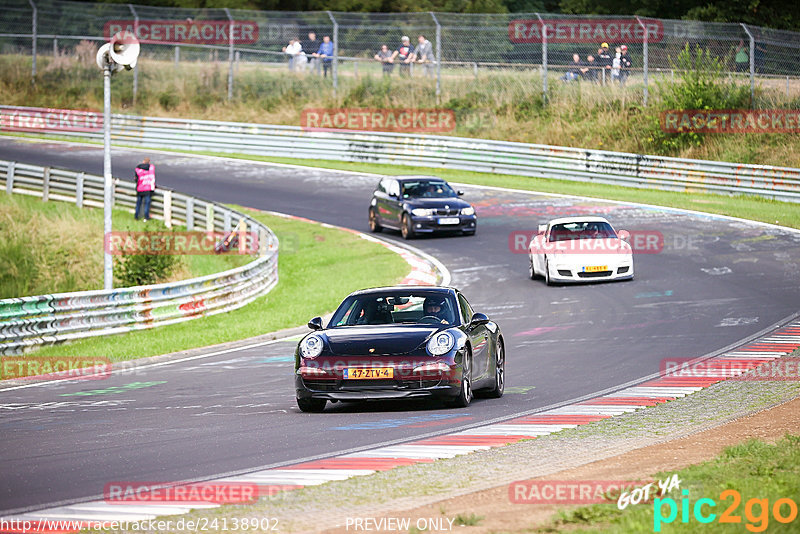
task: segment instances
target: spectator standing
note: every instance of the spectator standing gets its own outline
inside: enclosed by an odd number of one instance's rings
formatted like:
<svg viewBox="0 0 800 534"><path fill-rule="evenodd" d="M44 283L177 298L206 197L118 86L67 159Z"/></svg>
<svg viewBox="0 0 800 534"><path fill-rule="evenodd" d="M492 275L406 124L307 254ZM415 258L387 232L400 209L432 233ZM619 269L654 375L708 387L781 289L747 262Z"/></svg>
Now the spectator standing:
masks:
<svg viewBox="0 0 800 534"><path fill-rule="evenodd" d="M610 71L612 67L612 58L609 52L609 47L608 43L603 42L598 50L597 61L598 66L602 69L602 72L598 74L600 80L602 80L605 84L605 78L610 75Z"/></svg>
<svg viewBox="0 0 800 534"><path fill-rule="evenodd" d="M740 40L735 52L735 64L737 72L747 72L749 69L749 55L746 47L743 40Z"/></svg>
<svg viewBox="0 0 800 534"><path fill-rule="evenodd" d="M434 68L435 58L431 42L422 35L418 35L418 44L414 51L414 59L416 63L423 65L425 77L432 78L434 73Z"/></svg>
<svg viewBox="0 0 800 534"><path fill-rule="evenodd" d="M328 70L331 68L334 51L334 46L329 36L325 35L319 49L313 55L313 57L321 59L322 63L324 76L327 77Z"/></svg>
<svg viewBox="0 0 800 534"><path fill-rule="evenodd" d="M314 71L319 71L319 59L312 56L319 48L319 41L317 40L315 32L311 31L307 33L307 38L301 42L303 51L307 57L307 61L306 65L307 69Z"/></svg>
<svg viewBox="0 0 800 534"><path fill-rule="evenodd" d="M374 56L374 60L382 62L383 76L390 76L392 72L394 67L393 60L393 55L386 44L381 46L381 50Z"/></svg>
<svg viewBox="0 0 800 534"><path fill-rule="evenodd" d="M620 76L619 80L621 85L625 85L626 82L630 74L630 70L632 66L632 63L629 55L628 54L628 46L623 44L620 48L621 53L620 58Z"/></svg>
<svg viewBox="0 0 800 534"><path fill-rule="evenodd" d="M155 172L154 165L150 164L150 157L145 157L142 163L135 168L137 199L135 210L135 219L138 220L141 212L144 221L148 221L150 217L150 210L152 194L155 188Z"/></svg>
<svg viewBox="0 0 800 534"><path fill-rule="evenodd" d="M413 60L413 49L410 44L410 40L408 36L403 36L401 39L401 45L392 53L392 62L399 62L400 66L400 76L410 76L410 65Z"/></svg>
<svg viewBox="0 0 800 534"><path fill-rule="evenodd" d="M611 77L612 81L620 81L621 54L621 50L619 46L615 50L615 55L612 60Z"/></svg>
<svg viewBox="0 0 800 534"><path fill-rule="evenodd" d="M299 69L301 60L305 63L305 55L303 54L302 45L298 39L291 39L288 45L282 49L289 59L289 70L294 71Z"/></svg>

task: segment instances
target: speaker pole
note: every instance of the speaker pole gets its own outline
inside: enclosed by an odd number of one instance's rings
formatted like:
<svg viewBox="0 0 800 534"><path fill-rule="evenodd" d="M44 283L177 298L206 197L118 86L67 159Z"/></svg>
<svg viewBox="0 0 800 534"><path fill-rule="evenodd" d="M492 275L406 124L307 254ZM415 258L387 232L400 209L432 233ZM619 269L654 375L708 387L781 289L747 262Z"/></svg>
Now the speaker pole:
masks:
<svg viewBox="0 0 800 534"><path fill-rule="evenodd" d="M112 191L111 146L110 142L111 136L110 112L111 104L111 92L110 88L111 72L110 60L106 60L103 70L104 106L104 121L103 138L104 142L103 161L104 183L104 289L109 290L113 288L113 259L108 249L107 244L112 232L112 202L113 198Z"/></svg>

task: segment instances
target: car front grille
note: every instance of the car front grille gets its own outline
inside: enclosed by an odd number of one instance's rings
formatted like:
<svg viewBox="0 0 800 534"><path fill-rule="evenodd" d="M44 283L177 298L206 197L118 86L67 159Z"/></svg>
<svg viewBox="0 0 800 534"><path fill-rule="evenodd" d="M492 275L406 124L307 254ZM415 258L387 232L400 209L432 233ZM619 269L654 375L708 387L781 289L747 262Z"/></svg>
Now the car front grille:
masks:
<svg viewBox="0 0 800 534"><path fill-rule="evenodd" d="M629 267L627 266L623 266L625 267L619 267L617 271L617 274L623 274L628 272L629 271Z"/></svg>
<svg viewBox="0 0 800 534"><path fill-rule="evenodd" d="M577 273L580 278L596 278L607 277L612 275L613 271L599 271L595 272L581 272Z"/></svg>
<svg viewBox="0 0 800 534"><path fill-rule="evenodd" d="M448 209L440 208L435 210L435 214L438 216L453 216L458 215L460 210L458 209Z"/></svg>
<svg viewBox="0 0 800 534"><path fill-rule="evenodd" d="M560 269L559 268L558 273L561 276L572 276L572 274L570 270L566 270Z"/></svg>

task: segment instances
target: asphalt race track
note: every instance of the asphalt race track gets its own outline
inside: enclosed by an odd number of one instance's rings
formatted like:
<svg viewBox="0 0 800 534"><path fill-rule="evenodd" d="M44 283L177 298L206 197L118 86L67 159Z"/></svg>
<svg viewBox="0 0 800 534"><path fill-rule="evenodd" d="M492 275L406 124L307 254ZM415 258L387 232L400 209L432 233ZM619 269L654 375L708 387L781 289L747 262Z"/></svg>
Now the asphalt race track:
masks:
<svg viewBox="0 0 800 534"><path fill-rule="evenodd" d="M411 244L439 258L452 272L452 284L462 289L477 310L486 313L503 327L507 346L507 394L500 400L477 399L467 410L448 409L431 402L330 405L324 414L303 414L295 407L292 377L294 339L114 375L107 380L64 383L0 391L0 431L4 441L0 456L0 515L36 509L58 502L99 496L108 482L189 480L248 470L436 432L548 406L620 385L659 371L661 359L699 356L733 344L795 313L800 299L800 235L774 228L670 210L468 187L465 196L478 209L479 225L476 237L421 238ZM287 213L367 232L367 206L376 177L190 156L152 153L159 185L214 200ZM619 229L662 232L664 247L659 252L635 256L636 279L632 282L553 287L528 279L526 254L513 252L514 232L534 232L539 224L558 215L602 213ZM24 142L0 137L0 158L102 174L100 147ZM114 175L132 180L133 169L147 151L114 150ZM399 234L385 232L383 237L400 241Z"/></svg>

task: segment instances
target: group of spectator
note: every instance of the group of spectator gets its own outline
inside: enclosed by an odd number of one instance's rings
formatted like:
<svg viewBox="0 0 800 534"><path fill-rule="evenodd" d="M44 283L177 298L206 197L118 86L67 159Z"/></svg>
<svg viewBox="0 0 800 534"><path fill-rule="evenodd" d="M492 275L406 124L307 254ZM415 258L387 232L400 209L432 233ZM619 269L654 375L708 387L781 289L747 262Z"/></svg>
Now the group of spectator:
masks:
<svg viewBox="0 0 800 534"><path fill-rule="evenodd" d="M282 51L289 56L289 69L292 71L315 70L319 70L320 64L323 70L323 75L327 76L332 64L334 53L334 46L329 35L325 35L320 43L317 39L315 32L308 32L308 38L302 41L298 39L291 39L287 46L283 47Z"/></svg>
<svg viewBox="0 0 800 534"><path fill-rule="evenodd" d="M572 81L585 80L595 82L610 80L624 85L629 77L632 64L628 51L627 45L621 45L615 48L615 56L610 55L608 43L603 42L597 52L597 56L589 54L583 61L578 53L574 53L568 70L561 79L565 81Z"/></svg>
<svg viewBox="0 0 800 534"><path fill-rule="evenodd" d="M394 71L395 63L399 65L400 76L411 76L411 64L420 64L424 69L425 77L432 77L434 73L435 58L431 42L422 35L418 35L418 45L412 47L409 36L403 36L399 47L392 51L385 43L373 58L382 64L383 74L388 77ZM307 70L318 71L320 64L323 70L323 75L326 76L333 62L334 50L334 45L328 35L323 36L322 42L318 41L314 32L309 32L307 40L292 39L282 50L289 58L289 71L299 71Z"/></svg>
<svg viewBox="0 0 800 534"><path fill-rule="evenodd" d="M409 36L402 36L400 45L395 51L390 51L388 45L383 44L374 59L382 63L383 71L384 76L390 76L393 71L395 63L399 64L399 72L401 76L411 76L411 64L421 64L424 69L425 77L432 77L434 73L434 68L435 58L431 42L422 35L418 35L418 46L412 47Z"/></svg>

